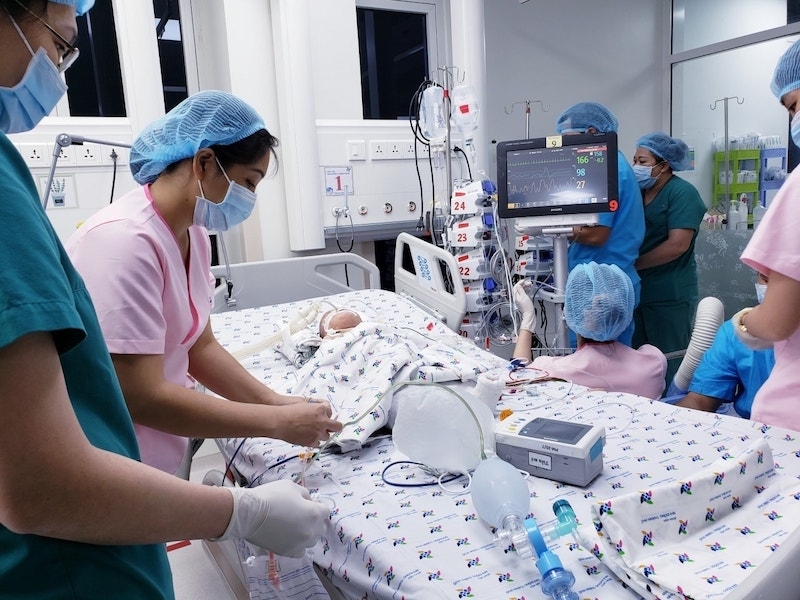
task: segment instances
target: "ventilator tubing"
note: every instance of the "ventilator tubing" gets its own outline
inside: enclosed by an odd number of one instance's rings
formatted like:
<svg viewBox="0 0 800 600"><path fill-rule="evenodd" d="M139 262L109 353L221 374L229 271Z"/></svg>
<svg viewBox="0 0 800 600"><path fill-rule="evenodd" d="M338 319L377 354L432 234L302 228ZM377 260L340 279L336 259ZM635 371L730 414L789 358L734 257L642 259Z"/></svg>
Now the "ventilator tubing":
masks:
<svg viewBox="0 0 800 600"><path fill-rule="evenodd" d="M694 373L704 354L712 344L716 334L724 319L724 307L721 301L714 297L705 297L698 304L695 317L693 331L684 357L673 379L674 385L683 391L688 390Z"/></svg>

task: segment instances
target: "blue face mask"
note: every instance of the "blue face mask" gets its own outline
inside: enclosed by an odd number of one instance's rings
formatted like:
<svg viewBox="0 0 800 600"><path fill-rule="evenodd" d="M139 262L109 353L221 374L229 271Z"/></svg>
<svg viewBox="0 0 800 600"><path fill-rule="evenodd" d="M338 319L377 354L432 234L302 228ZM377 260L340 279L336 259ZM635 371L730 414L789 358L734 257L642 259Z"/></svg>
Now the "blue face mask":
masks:
<svg viewBox="0 0 800 600"><path fill-rule="evenodd" d="M217 158L217 163L229 184L225 197L220 203L215 203L206 199L199 181L201 196L197 196L192 224L202 226L211 231L225 231L245 221L253 211L256 201L257 195L229 178Z"/></svg>
<svg viewBox="0 0 800 600"><path fill-rule="evenodd" d="M793 140L796 145L800 146L800 111L792 118L791 125L791 136Z"/></svg>
<svg viewBox="0 0 800 600"><path fill-rule="evenodd" d="M653 166L639 165L637 164L632 167L637 181L639 185L640 189L648 189L654 186L658 178L651 175Z"/></svg>
<svg viewBox="0 0 800 600"><path fill-rule="evenodd" d="M15 133L32 130L46 115L47 117L66 92L67 87L57 69L42 47L35 54L17 24L12 18L12 23L33 57L32 58L20 82L12 87L0 87L0 129L5 133Z"/></svg>

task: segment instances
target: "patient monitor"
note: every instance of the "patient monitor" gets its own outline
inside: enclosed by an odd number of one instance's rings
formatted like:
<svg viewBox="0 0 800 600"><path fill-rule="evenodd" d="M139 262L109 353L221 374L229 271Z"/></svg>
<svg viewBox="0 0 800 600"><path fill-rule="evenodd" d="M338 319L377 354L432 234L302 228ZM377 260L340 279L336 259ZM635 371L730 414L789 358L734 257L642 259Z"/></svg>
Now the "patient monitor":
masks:
<svg viewBox="0 0 800 600"><path fill-rule="evenodd" d="M495 430L496 453L502 459L532 475L583 487L588 485L603 469L603 451L605 432L603 427L580 423L543 418L516 417L512 416L499 423Z"/></svg>
<svg viewBox="0 0 800 600"><path fill-rule="evenodd" d="M618 154L616 133L558 135L541 138L500 142L497 148L498 210L500 218L516 218L518 228L545 228L597 223L599 213L614 212L618 206Z"/></svg>

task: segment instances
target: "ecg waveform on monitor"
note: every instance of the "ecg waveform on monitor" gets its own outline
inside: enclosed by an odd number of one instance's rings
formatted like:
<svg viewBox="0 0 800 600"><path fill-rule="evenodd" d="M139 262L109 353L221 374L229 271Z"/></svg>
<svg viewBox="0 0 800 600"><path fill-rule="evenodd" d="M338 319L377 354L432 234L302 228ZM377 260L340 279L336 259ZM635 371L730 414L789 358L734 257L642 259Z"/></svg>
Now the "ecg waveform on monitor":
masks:
<svg viewBox="0 0 800 600"><path fill-rule="evenodd" d="M546 167L539 169L530 168L521 173L512 173L508 182L509 194L521 194L527 196L531 194L540 194L544 192L553 193L576 189L578 179L575 175L575 168L571 166L567 168L560 168L554 169Z"/></svg>
<svg viewBox="0 0 800 600"><path fill-rule="evenodd" d="M569 152L554 156L551 152L548 156L538 152L514 156L508 163L507 176L508 202L511 207L523 208L527 207L560 206L567 204L580 204L597 202L597 192L587 183L591 181L593 173L602 167L601 155L592 153L585 155Z"/></svg>

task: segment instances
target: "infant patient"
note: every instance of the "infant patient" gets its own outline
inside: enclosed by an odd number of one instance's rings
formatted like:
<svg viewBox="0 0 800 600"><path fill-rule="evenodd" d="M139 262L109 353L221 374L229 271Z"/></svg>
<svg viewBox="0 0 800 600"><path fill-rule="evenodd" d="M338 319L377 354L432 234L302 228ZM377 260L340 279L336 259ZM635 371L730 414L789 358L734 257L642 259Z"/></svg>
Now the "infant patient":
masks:
<svg viewBox="0 0 800 600"><path fill-rule="evenodd" d="M347 308L338 308L327 311L323 314L320 320L319 327L319 336L323 339L340 335L358 325L362 322L361 316L354 310Z"/></svg>
<svg viewBox="0 0 800 600"><path fill-rule="evenodd" d="M298 368L310 360L324 340L334 339L362 323L362 317L355 311L348 308L335 308L324 312L319 321L318 331L309 326L293 333L287 325L282 331L282 340L275 348L289 359Z"/></svg>

